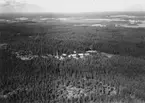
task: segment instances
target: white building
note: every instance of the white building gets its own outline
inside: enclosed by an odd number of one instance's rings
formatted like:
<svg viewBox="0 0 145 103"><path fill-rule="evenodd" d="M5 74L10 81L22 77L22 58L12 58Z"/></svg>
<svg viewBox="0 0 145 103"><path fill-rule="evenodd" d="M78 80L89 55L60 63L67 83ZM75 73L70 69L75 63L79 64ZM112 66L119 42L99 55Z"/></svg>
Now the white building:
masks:
<svg viewBox="0 0 145 103"><path fill-rule="evenodd" d="M97 53L97 51L95 50L88 50L90 51L86 51L86 53Z"/></svg>

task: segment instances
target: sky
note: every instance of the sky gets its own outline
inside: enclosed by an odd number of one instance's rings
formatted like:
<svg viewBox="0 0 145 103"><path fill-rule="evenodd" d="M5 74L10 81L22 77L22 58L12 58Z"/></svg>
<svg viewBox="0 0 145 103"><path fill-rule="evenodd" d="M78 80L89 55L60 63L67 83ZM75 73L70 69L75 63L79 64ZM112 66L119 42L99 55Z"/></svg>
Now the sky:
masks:
<svg viewBox="0 0 145 103"><path fill-rule="evenodd" d="M22 10L24 12L56 12L63 13L63 12L67 13L71 13L88 12L97 12L114 11L145 11L145 1L143 0L0 0L0 7L1 11L0 12L7 11L9 11L10 7L9 9L6 9L10 6L11 8L13 7L15 8L14 11L20 11ZM3 5L8 4L6 7ZM22 7L22 3L24 4ZM21 5L18 4L21 3ZM18 5L15 5L16 4ZM29 5L31 6L28 6Z"/></svg>

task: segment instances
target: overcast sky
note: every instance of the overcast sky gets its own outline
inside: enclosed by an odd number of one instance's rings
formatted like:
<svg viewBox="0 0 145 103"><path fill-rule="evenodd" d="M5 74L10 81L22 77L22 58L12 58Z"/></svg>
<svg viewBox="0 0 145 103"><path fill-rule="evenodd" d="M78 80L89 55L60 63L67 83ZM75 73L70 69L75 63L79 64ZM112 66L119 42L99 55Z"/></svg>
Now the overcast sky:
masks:
<svg viewBox="0 0 145 103"><path fill-rule="evenodd" d="M9 9L5 9L5 6L2 5L8 4L7 7L9 6L14 7L16 11L20 11L20 7L21 9L22 7L24 12L30 12L28 11L34 12L38 12L39 9L39 13L40 12L66 12L70 13L75 12L96 12L113 11L145 11L145 0L0 0L0 7L1 11L0 12L4 12L1 10L9 11ZM26 4L25 5L18 7L19 6L19 2L20 3ZM11 1L16 1L14 2L9 2ZM26 5L30 5L31 3L31 6L28 6ZM33 3L33 7L32 5ZM35 8L39 8L37 9Z"/></svg>

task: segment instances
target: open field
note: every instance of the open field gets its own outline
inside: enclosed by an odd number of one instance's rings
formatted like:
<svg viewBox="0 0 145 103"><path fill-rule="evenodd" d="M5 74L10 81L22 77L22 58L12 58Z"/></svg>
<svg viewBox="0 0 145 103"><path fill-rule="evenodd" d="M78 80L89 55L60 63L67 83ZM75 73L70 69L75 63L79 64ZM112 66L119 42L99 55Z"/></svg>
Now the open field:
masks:
<svg viewBox="0 0 145 103"><path fill-rule="evenodd" d="M145 101L145 51L145 37L144 33L145 31L144 22L145 15L142 13L111 13L93 14L70 14L69 15L55 14L6 14L0 17L0 102L7 103L144 103Z"/></svg>

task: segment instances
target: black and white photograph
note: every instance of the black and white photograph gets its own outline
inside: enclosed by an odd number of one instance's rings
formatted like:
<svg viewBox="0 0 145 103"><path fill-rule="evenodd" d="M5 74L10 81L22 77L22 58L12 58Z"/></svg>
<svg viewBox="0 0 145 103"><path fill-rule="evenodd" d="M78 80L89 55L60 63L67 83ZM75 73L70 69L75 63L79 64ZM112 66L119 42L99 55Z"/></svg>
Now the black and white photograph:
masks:
<svg viewBox="0 0 145 103"><path fill-rule="evenodd" d="M145 0L0 0L0 103L145 103Z"/></svg>

